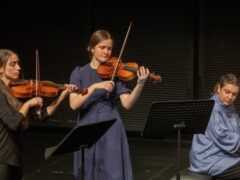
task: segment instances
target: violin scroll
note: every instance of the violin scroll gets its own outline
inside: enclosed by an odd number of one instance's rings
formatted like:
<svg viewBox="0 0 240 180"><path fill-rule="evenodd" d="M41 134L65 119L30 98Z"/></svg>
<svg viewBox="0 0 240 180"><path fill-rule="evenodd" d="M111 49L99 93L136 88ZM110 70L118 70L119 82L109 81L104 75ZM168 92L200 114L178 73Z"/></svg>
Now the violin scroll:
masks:
<svg viewBox="0 0 240 180"><path fill-rule="evenodd" d="M149 74L149 79L153 81L155 83L160 83L162 81L162 77L154 72Z"/></svg>
<svg viewBox="0 0 240 180"><path fill-rule="evenodd" d="M88 89L86 88L82 90L76 90L76 92L82 94L82 95L86 95L88 93Z"/></svg>

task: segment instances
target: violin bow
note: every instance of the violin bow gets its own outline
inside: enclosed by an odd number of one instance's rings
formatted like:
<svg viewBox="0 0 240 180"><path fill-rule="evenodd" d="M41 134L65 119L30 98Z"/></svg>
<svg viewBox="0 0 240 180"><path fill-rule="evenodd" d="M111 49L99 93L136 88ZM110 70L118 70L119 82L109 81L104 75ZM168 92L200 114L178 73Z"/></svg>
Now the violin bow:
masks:
<svg viewBox="0 0 240 180"><path fill-rule="evenodd" d="M126 44L129 34L132 24L132 22L130 22L130 24L128 28L127 32L125 36L124 41L119 54L117 62L115 66L114 71L112 76L111 81L114 81L116 75L117 69L118 66L122 56L123 52L125 48Z"/></svg>
<svg viewBox="0 0 240 180"><path fill-rule="evenodd" d="M40 69L39 60L39 56L38 49L36 49L36 84L35 82L36 86L36 90L35 94L36 92L36 97L40 96L39 95L40 90L39 92L39 90L40 86L39 88L40 78ZM37 113L40 118L41 118L41 108L37 108Z"/></svg>
<svg viewBox="0 0 240 180"><path fill-rule="evenodd" d="M126 45L126 44L129 34L132 24L132 22L130 22L127 32L125 36L124 41L119 54L117 62L115 66L111 80L112 81L114 81L117 71L118 66L122 56L124 49ZM109 91L107 94L107 100L109 97Z"/></svg>

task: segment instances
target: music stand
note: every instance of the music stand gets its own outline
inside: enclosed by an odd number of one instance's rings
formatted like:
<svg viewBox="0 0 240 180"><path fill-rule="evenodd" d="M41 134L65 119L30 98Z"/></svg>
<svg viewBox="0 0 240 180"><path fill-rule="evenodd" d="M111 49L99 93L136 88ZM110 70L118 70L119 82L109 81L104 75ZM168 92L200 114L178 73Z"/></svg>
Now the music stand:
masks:
<svg viewBox="0 0 240 180"><path fill-rule="evenodd" d="M180 180L180 168L179 170L180 154L181 132L185 134L191 134L204 133L206 128L213 108L214 102L213 100L205 99L200 100L196 100L174 101L163 101L153 102L151 106L150 112L145 126L142 135L144 137L154 138L158 138L170 134L175 134L177 130L177 172L176 176L177 180Z"/></svg>
<svg viewBox="0 0 240 180"><path fill-rule="evenodd" d="M116 120L117 119L111 119L113 120L108 120L90 124L84 125L80 125L73 128L61 141L58 145L46 148L45 151L45 158L47 159L52 156L56 155L60 155L80 150L81 149L82 164L81 179L84 180L84 152L85 148L89 148L98 141L101 137L112 125Z"/></svg>

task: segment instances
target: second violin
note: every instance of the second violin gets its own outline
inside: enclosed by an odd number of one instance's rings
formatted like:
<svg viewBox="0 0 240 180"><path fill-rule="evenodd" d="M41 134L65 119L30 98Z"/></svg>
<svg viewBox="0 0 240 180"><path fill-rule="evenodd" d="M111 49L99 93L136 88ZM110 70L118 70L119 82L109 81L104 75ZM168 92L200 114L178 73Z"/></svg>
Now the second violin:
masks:
<svg viewBox="0 0 240 180"><path fill-rule="evenodd" d="M15 81L10 84L10 89L13 95L18 98L25 98L32 97L37 95L45 97L56 97L58 94L59 90L64 90L65 88L66 87L62 84L55 83L50 81L38 81L36 84L36 81L32 80L20 80L22 79ZM82 90L78 90L75 92L83 94L84 95L88 93L88 90L86 89Z"/></svg>

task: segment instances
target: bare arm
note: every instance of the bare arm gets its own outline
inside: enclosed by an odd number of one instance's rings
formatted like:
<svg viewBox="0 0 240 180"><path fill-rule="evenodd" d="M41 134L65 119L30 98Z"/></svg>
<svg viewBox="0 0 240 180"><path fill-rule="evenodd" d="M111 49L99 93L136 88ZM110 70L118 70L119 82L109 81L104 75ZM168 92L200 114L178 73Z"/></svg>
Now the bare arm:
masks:
<svg viewBox="0 0 240 180"><path fill-rule="evenodd" d="M138 79L137 84L134 88L132 92L129 94L124 94L120 95L121 102L123 107L127 109L130 109L135 103L139 97L141 93L144 86L145 82L147 79L149 75L149 71L148 68L144 68L142 65L139 69L139 71L137 73Z"/></svg>
<svg viewBox="0 0 240 180"><path fill-rule="evenodd" d="M51 103L51 104L47 106L46 111L47 109L47 113L50 117L52 115L61 103L68 95L78 89L77 88L75 85L69 84L65 84L65 87L66 89L62 91L58 98Z"/></svg>
<svg viewBox="0 0 240 180"><path fill-rule="evenodd" d="M81 107L93 93L95 90L100 89L104 89L109 92L113 92L112 91L114 87L114 82L112 81L105 81L101 82L92 84L89 88L88 86L88 93L85 95L84 96L80 94L75 93L71 93L70 96L70 105L71 109L76 110L80 108L81 108Z"/></svg>
<svg viewBox="0 0 240 180"><path fill-rule="evenodd" d="M38 97L34 98L33 98L25 102L20 109L19 111L25 118L27 115L28 111L30 107L37 106L42 107L42 98Z"/></svg>

